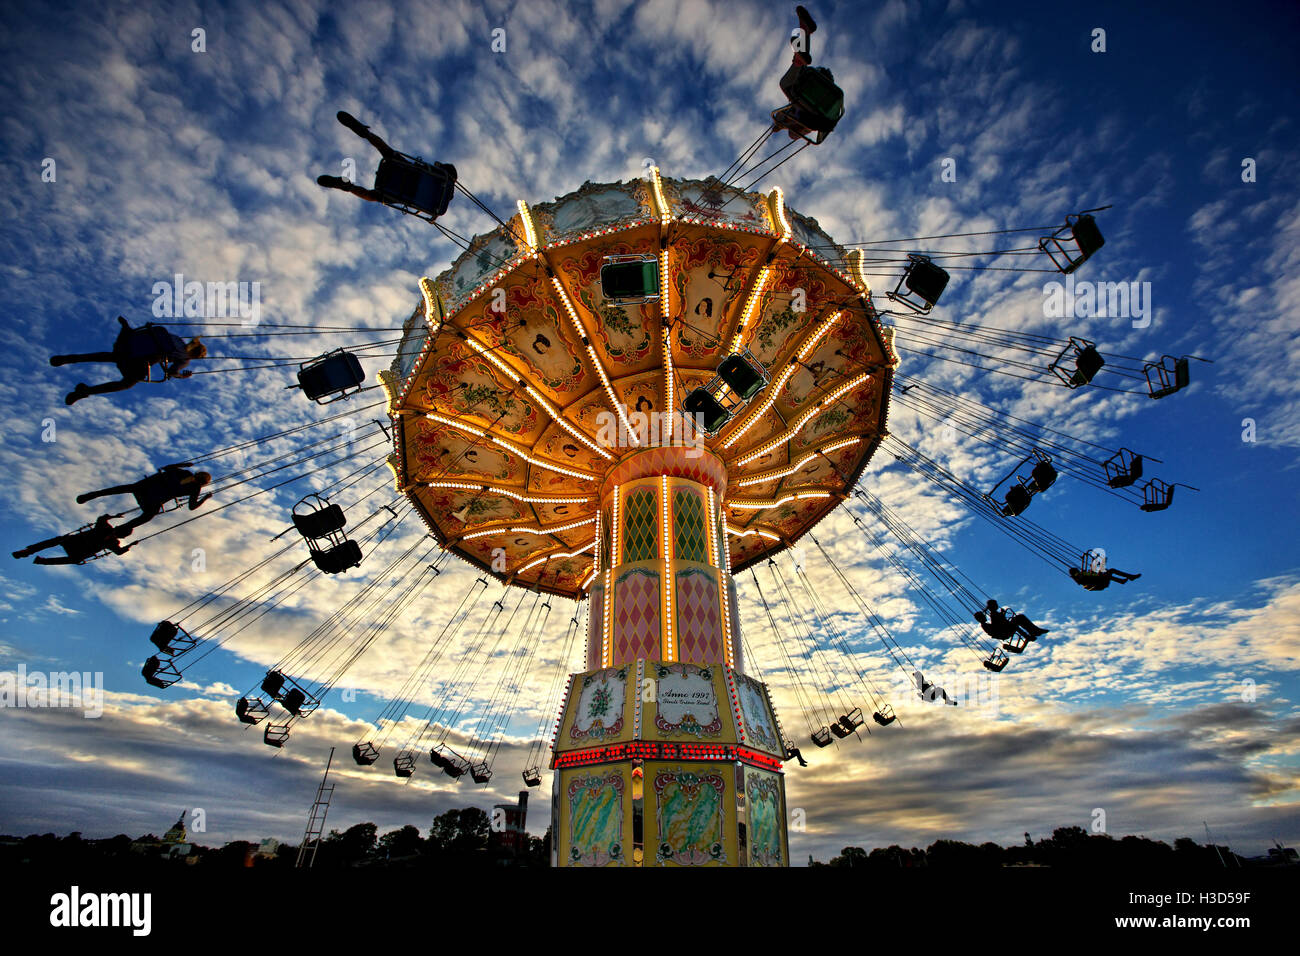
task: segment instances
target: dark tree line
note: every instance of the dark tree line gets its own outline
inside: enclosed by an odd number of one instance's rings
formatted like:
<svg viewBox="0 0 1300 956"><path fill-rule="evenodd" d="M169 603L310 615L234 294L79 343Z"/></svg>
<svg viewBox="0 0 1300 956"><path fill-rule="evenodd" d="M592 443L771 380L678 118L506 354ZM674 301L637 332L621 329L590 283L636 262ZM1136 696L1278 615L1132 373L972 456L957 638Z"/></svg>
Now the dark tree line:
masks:
<svg viewBox="0 0 1300 956"><path fill-rule="evenodd" d="M502 865L549 866L550 830L542 838L527 836L527 846L519 856L491 849L489 815L480 808L450 809L435 818L426 836L410 824L380 835L374 822L358 823L343 831L333 830L321 840L313 865L315 869L340 869L357 867L492 867ZM203 834L191 834L194 841L186 854L178 854L166 843L151 833L136 839L121 834L108 839L86 840L76 832L62 838L50 833L22 838L0 835L0 866L30 864L73 867L111 864L116 867L147 868L189 866L203 868L293 868L298 855L298 845L281 844L271 853L264 852L259 844L237 840L220 847L206 847L197 842Z"/></svg>
<svg viewBox="0 0 1300 956"><path fill-rule="evenodd" d="M956 870L992 869L1008 866L1046 866L1062 868L1108 868L1129 866L1137 868L1183 867L1198 868L1247 865L1226 846L1200 845L1188 837L1177 838L1173 845L1144 837L1131 835L1117 839L1105 834L1091 834L1079 826L1056 828L1050 838L1033 841L1027 833L1024 845L1004 847L992 842L974 844L945 839L938 840L925 849L892 846L868 850L857 846L846 847L827 863L811 861L812 866L850 867L884 871L917 868Z"/></svg>

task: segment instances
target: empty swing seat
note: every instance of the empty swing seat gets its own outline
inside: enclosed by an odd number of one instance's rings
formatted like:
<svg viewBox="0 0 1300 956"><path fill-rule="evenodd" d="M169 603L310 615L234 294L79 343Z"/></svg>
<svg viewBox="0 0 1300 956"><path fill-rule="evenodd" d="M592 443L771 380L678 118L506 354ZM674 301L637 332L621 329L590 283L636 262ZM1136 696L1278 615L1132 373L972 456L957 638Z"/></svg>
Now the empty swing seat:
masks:
<svg viewBox="0 0 1300 956"><path fill-rule="evenodd" d="M830 745L832 741L831 733L829 727L823 727L811 733L811 739L814 744L820 748L823 748Z"/></svg>
<svg viewBox="0 0 1300 956"><path fill-rule="evenodd" d="M540 786L541 778L540 768L536 767L531 767L524 770L522 776L527 787L535 787Z"/></svg>
<svg viewBox="0 0 1300 956"><path fill-rule="evenodd" d="M1047 368L1069 389L1076 389L1089 384L1105 363L1095 344L1088 340L1072 336ZM1072 361L1072 368L1066 366Z"/></svg>
<svg viewBox="0 0 1300 956"><path fill-rule="evenodd" d="M1029 490L1024 485L1016 484L1008 488L1001 511L1004 516L1012 517L1017 516L1024 512L1030 504L1032 496Z"/></svg>
<svg viewBox="0 0 1300 956"><path fill-rule="evenodd" d="M1135 454L1122 448L1115 455L1108 459L1103 464L1107 479L1108 486L1112 488L1120 488L1130 486L1143 476L1144 465L1143 456ZM1126 462L1125 454L1129 455Z"/></svg>
<svg viewBox="0 0 1300 956"><path fill-rule="evenodd" d="M346 517L341 507L335 503L303 514L295 512L292 516L295 527L305 538L312 539L324 538L342 530L346 524Z"/></svg>
<svg viewBox="0 0 1300 956"><path fill-rule="evenodd" d="M148 684L160 688L167 688L182 678L182 674L172 661L161 659L158 655L149 657L142 668L141 673Z"/></svg>
<svg viewBox="0 0 1300 956"><path fill-rule="evenodd" d="M286 678L280 671L269 671L261 684L262 691L267 694L273 699L278 700L284 696L283 690Z"/></svg>
<svg viewBox="0 0 1300 956"><path fill-rule="evenodd" d="M949 273L933 263L929 257L914 253L908 255L909 264L895 289L887 294L888 298L905 306L911 311L922 314L928 313L938 301L950 279ZM907 291L903 292L905 286Z"/></svg>
<svg viewBox="0 0 1300 956"><path fill-rule="evenodd" d="M264 732L264 743L275 748L282 748L289 738L290 732L290 724L268 724Z"/></svg>
<svg viewBox="0 0 1300 956"><path fill-rule="evenodd" d="M162 654L172 655L191 648L196 645L196 640L177 624L169 621L162 621L155 628L150 637L150 641L155 645Z"/></svg>
<svg viewBox="0 0 1300 956"><path fill-rule="evenodd" d="M829 724L829 729L836 738L843 739L851 734L852 730L846 728L838 721Z"/></svg>
<svg viewBox="0 0 1300 956"><path fill-rule="evenodd" d="M887 705L880 710L873 712L872 717L873 721L882 726L887 726L895 721L897 718L890 705Z"/></svg>
<svg viewBox="0 0 1300 956"><path fill-rule="evenodd" d="M483 784L489 782L492 776L492 772L486 763L482 763L473 767L470 775L475 783Z"/></svg>
<svg viewBox="0 0 1300 956"><path fill-rule="evenodd" d="M311 558L318 569L327 574L336 574L360 565L363 557L360 546L356 541L348 540L325 550L310 549Z"/></svg>
<svg viewBox="0 0 1300 956"><path fill-rule="evenodd" d="M379 756L379 750L373 743L367 742L357 742L352 749L352 753L354 760L358 765L365 766L371 765L375 763Z"/></svg>
<svg viewBox="0 0 1300 956"><path fill-rule="evenodd" d="M1028 637L1020 635L1002 643L1002 647L1005 651L1016 654L1022 654L1028 646L1030 641Z"/></svg>
<svg viewBox="0 0 1300 956"><path fill-rule="evenodd" d="M1189 361L1187 357L1175 359L1171 356L1164 356L1159 363L1155 362L1144 364L1144 372L1148 383L1151 399L1161 399L1184 388L1190 383ZM1172 362L1172 368L1166 363Z"/></svg>
<svg viewBox="0 0 1300 956"><path fill-rule="evenodd" d="M1144 501L1139 508L1145 512L1158 512L1166 509L1171 505L1174 492L1176 486L1168 484L1157 478L1151 478L1143 487Z"/></svg>
<svg viewBox="0 0 1300 956"><path fill-rule="evenodd" d="M747 402L759 393L768 383L766 372L746 353L742 354L738 353L729 356L719 364L717 374L732 392L743 402Z"/></svg>
<svg viewBox="0 0 1300 956"><path fill-rule="evenodd" d="M683 414L698 420L706 433L710 435L716 434L730 419L731 414L711 393L708 388L702 386L694 389L686 397L682 405Z"/></svg>
<svg viewBox="0 0 1300 956"><path fill-rule="evenodd" d="M377 171L374 189L384 203L401 208L409 207L433 219L444 215L454 194L458 177L454 165L436 162L431 166L423 162L405 157L397 158L382 158Z"/></svg>
<svg viewBox="0 0 1300 956"><path fill-rule="evenodd" d="M1076 369L1070 380L1072 385L1076 387L1089 384L1098 372L1105 364L1104 360L1094 345L1088 345L1080 351L1076 359Z"/></svg>
<svg viewBox="0 0 1300 956"><path fill-rule="evenodd" d="M990 654L989 657L982 662L985 668L995 673L1000 672L1006 667L1009 661L1009 657L1005 652L998 650Z"/></svg>
<svg viewBox="0 0 1300 956"><path fill-rule="evenodd" d="M341 349L337 349L301 366L297 376L299 385L307 397L320 404L327 404L359 391L366 376L356 356Z"/></svg>
<svg viewBox="0 0 1300 956"><path fill-rule="evenodd" d="M245 724L254 725L260 722L268 716L268 708L265 702L259 697L242 697L237 702L235 708L237 718Z"/></svg>
<svg viewBox="0 0 1300 956"><path fill-rule="evenodd" d="M660 278L658 261L655 256L612 256L605 259L600 270L601 291L605 299L617 302L643 302L658 298L660 293Z"/></svg>
<svg viewBox="0 0 1300 956"><path fill-rule="evenodd" d="M415 754L404 752L394 758L394 773L400 778L406 778L412 776L414 772L416 761Z"/></svg>
<svg viewBox="0 0 1300 956"><path fill-rule="evenodd" d="M1057 230L1052 236L1041 238L1038 247L1048 255L1056 268L1064 274L1069 274L1075 271L1104 245L1104 239L1094 217L1090 214L1066 216L1066 225ZM1063 244L1072 241L1077 249L1073 252Z"/></svg>

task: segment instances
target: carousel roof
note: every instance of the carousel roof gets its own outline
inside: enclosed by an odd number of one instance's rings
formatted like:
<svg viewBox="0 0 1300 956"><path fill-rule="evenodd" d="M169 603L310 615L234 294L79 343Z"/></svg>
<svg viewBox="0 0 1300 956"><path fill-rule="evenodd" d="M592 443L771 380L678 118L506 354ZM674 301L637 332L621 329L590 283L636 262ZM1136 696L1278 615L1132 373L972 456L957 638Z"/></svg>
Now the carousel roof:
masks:
<svg viewBox="0 0 1300 956"><path fill-rule="evenodd" d="M421 279L421 301L408 321L400 354L384 377L397 427L392 465L398 481L442 546L514 583L577 598L591 577L596 513L604 481L619 463L649 447L684 442L682 422L661 414L679 407L692 388L710 383L726 355L747 350L767 371L771 382L714 435L693 437L726 463L725 501L732 567L737 571L794 543L843 500L885 433L890 380L897 360L876 314L859 263L809 219L785 208L781 192L722 195L706 182L665 180L653 169L648 180L594 185L531 209L523 203L507 225L479 238L437 280ZM639 303L613 302L603 296L599 270L607 256L646 255L659 266L659 298Z"/></svg>

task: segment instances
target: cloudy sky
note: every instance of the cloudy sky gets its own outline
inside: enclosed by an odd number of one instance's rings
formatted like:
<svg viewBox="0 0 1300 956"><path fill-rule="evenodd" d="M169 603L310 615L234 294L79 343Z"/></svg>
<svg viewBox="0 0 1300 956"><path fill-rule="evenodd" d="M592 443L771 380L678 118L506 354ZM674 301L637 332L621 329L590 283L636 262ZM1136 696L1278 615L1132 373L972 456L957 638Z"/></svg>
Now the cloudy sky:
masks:
<svg viewBox="0 0 1300 956"><path fill-rule="evenodd" d="M787 775L789 806L805 810L807 829L791 834L791 858L826 857L845 845L926 845L939 837L1007 842L1104 817L1109 833L1203 837L1202 821L1243 853L1300 838L1300 562L1296 500L1300 439L1300 206L1294 60L1300 13L1289 1L1203 4L887 2L818 4L814 51L846 92L847 115L831 138L764 180L843 243L1045 224L1102 204L1106 246L1079 278L1151 283L1152 320L1046 318L1041 274L957 273L940 307L944 319L1097 340L1106 351L1139 357L1194 354L1192 388L1162 401L1091 388L1073 392L905 353L900 372L1104 446L1134 448L1163 461L1158 473L1201 489L1154 515L1067 478L1034 505L1033 519L1143 578L1089 594L880 455L864 482L988 591L1052 630L995 682L974 683L983 673L843 513L817 534L921 666L975 691L955 709L912 700L858 616L840 613L857 659L895 704L903 724L817 752ZM671 178L721 172L778 107L793 5L695 0L297 4L293 3L6 5L1 13L0 286L10 307L0 329L0 526L8 552L95 518L75 495L327 415L290 390L288 368L240 370L63 405L78 370L48 368L50 353L107 348L118 316L148 320L156 283L187 279L260 282L262 323L355 329L355 333L241 337L242 328L213 329L209 368L250 366L370 341L376 357L418 300L417 279L441 272L459 250L426 224L318 187L313 179L354 155L363 171L373 161L332 117L341 108L363 117L401 149L456 164L462 181L503 215L518 198L546 202L583 184L634 178L648 156ZM273 552L295 498L376 459L359 430L352 460L204 518L89 567L48 568L12 561L0 571L0 669L103 672L105 713L10 707L0 712L0 832L161 833L183 809L206 811L206 843L269 836L297 840L328 748L361 740L475 576L453 565L352 668L342 686L277 754L234 720L231 701L419 533L404 523L359 573L312 581L194 667L184 683L155 694L139 677L151 626ZM448 808L512 798L551 683L561 661L570 605L559 600L533 654L490 788L421 773L407 782L341 761L331 824L421 825ZM797 674L786 670L747 576L740 581L748 641L792 733L806 735L793 688L855 665L785 629ZM976 483L990 485L1010 466L998 453L897 405L890 429ZM366 514L392 498L381 472L363 476L340 497ZM471 661L468 714L490 696L503 660ZM219 462L222 474L304 447L301 434ZM444 221L462 236L487 231L493 223L462 201ZM807 574L840 608L852 605L815 551ZM241 495L306 471L299 468L241 486ZM416 714L448 693L425 687Z"/></svg>

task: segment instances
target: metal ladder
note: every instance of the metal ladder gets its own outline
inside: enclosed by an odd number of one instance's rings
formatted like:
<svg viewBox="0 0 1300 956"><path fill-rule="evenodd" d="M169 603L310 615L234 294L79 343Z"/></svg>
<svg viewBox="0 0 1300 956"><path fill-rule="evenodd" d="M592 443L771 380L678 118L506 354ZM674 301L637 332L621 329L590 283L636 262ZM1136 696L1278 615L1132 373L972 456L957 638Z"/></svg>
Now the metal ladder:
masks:
<svg viewBox="0 0 1300 956"><path fill-rule="evenodd" d="M334 788L334 784L327 784L328 776L335 748L331 748L326 768L310 811L307 825L295 864L295 868L312 867L324 828L327 814Z"/></svg>

